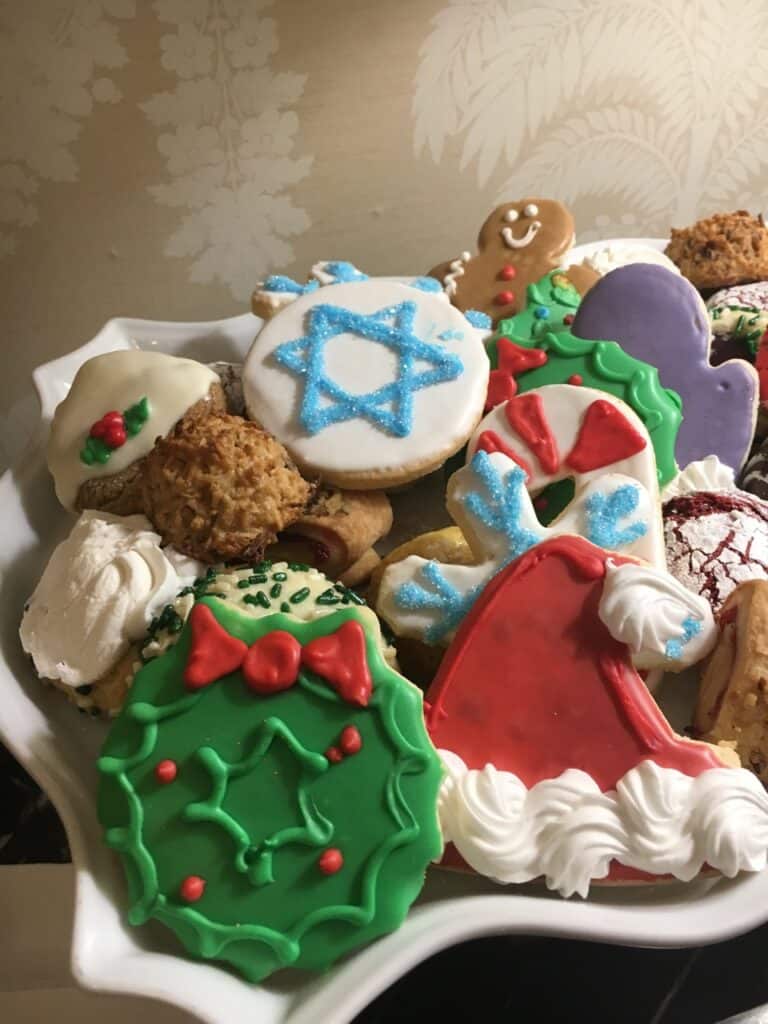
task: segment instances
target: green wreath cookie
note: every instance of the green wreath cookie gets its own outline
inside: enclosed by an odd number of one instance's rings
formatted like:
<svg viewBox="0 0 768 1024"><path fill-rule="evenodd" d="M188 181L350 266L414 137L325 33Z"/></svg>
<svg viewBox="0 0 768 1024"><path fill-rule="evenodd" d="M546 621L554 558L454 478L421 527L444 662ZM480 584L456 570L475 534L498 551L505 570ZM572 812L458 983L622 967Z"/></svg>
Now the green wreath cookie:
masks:
<svg viewBox="0 0 768 1024"><path fill-rule="evenodd" d="M197 602L177 644L141 669L100 756L99 815L108 845L120 853L127 873L132 925L156 918L174 930L190 955L227 961L254 982L287 965L321 970L354 948L398 927L422 886L427 865L442 852L436 807L442 768L424 730L421 692L387 666L381 655L376 617L365 608L347 608L305 624L284 613L255 619L212 597Z"/></svg>

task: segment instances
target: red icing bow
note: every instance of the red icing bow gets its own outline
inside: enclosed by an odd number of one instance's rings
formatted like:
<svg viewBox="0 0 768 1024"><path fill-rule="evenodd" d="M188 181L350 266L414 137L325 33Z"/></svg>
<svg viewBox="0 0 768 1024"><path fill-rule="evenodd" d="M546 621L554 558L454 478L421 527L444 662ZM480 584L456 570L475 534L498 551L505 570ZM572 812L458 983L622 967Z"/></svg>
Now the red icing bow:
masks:
<svg viewBox="0 0 768 1024"><path fill-rule="evenodd" d="M317 638L302 646L293 635L283 630L275 630L263 636L249 647L241 640L228 633L219 623L207 605L198 604L193 607L190 617L192 639L183 677L187 689L198 690L241 668L248 688L263 697L276 693L295 685L301 665L320 676L347 702L361 706L367 706L372 690L372 681L366 659L366 638L362 627L357 621L347 621L333 633Z"/></svg>

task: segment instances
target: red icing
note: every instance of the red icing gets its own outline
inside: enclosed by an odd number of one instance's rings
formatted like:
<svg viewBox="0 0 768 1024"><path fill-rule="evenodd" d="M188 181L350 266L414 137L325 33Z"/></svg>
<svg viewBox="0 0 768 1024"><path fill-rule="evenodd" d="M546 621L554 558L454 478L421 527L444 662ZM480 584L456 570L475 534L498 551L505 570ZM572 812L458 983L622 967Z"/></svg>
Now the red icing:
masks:
<svg viewBox="0 0 768 1024"><path fill-rule="evenodd" d="M516 277L517 271L516 267L512 265L505 265L498 275L501 280L507 281L512 280Z"/></svg>
<svg viewBox="0 0 768 1024"><path fill-rule="evenodd" d="M583 384L583 377L578 374L573 374L568 378L567 383L573 385L577 386Z"/></svg>
<svg viewBox="0 0 768 1024"><path fill-rule="evenodd" d="M196 604L191 611L189 618L192 634L190 648L183 676L186 687L193 690L201 688L234 671L240 667L247 652L247 646L243 641L232 636L219 624L209 607L203 604Z"/></svg>
<svg viewBox="0 0 768 1024"><path fill-rule="evenodd" d="M523 457L514 452L496 432L491 430L485 430L480 435L477 442L476 450L481 450L489 453L500 452L516 463L526 473L526 477L530 478L532 474L531 468Z"/></svg>
<svg viewBox="0 0 768 1024"><path fill-rule="evenodd" d="M319 870L326 875L331 875L336 873L342 868L344 863L343 856L340 850L336 848L329 848L322 853L317 862Z"/></svg>
<svg viewBox="0 0 768 1024"><path fill-rule="evenodd" d="M242 671L246 683L254 692L265 696L287 689L295 683L298 676L301 658L301 645L289 632L276 630L263 636L249 648L242 664Z"/></svg>
<svg viewBox="0 0 768 1024"><path fill-rule="evenodd" d="M108 412L92 425L89 432L90 436L103 439L108 446L113 449L120 447L126 442L127 436L123 414L118 411L115 410Z"/></svg>
<svg viewBox="0 0 768 1024"><path fill-rule="evenodd" d="M302 664L325 679L342 698L352 704L367 706L372 690L372 681L366 659L366 637L362 627L357 621L347 621L334 634L314 639L302 648L301 655Z"/></svg>
<svg viewBox="0 0 768 1024"><path fill-rule="evenodd" d="M518 388L514 377L504 370L500 369L495 369L490 372L485 406L483 411L487 412L516 395Z"/></svg>
<svg viewBox="0 0 768 1024"><path fill-rule="evenodd" d="M573 314L568 314L563 317L563 324L568 325L572 324L575 318Z"/></svg>
<svg viewBox="0 0 768 1024"><path fill-rule="evenodd" d="M527 445L535 455L544 473L553 476L559 468L560 460L556 442L546 420L542 399L538 394L532 392L517 397L508 402L504 408L506 417L510 426Z"/></svg>
<svg viewBox="0 0 768 1024"><path fill-rule="evenodd" d="M538 348L526 348L517 344L507 337L503 336L497 339L497 351L499 368L512 376L516 376L526 371L540 367L547 363L548 357L545 350Z"/></svg>
<svg viewBox="0 0 768 1024"><path fill-rule="evenodd" d="M585 412L575 444L565 459L566 464L577 472L584 473L601 468L632 456L643 450L646 446L647 442L616 406L605 400L600 399L592 403Z"/></svg>
<svg viewBox="0 0 768 1024"><path fill-rule="evenodd" d="M343 728L340 738L339 744L344 754L348 756L352 756L360 751L362 747L362 739L358 730L354 725L350 725Z"/></svg>
<svg viewBox="0 0 768 1024"><path fill-rule="evenodd" d="M326 750L324 755L329 762L333 764L340 763L343 759L344 755L338 746L331 746Z"/></svg>
<svg viewBox="0 0 768 1024"><path fill-rule="evenodd" d="M617 781L645 758L691 776L723 764L708 747L676 737L631 663L629 648L613 639L598 616L606 560L630 561L606 552L577 537L559 537L538 544L493 579L465 619L428 692L427 726L435 746L457 752L470 768L482 769L487 763L518 775L528 787L575 767L588 773L604 791L614 788Z"/></svg>
<svg viewBox="0 0 768 1024"><path fill-rule="evenodd" d="M180 887L180 893L182 900L188 903L196 902L203 896L206 885L206 880L198 876L190 875L185 878Z"/></svg>
<svg viewBox="0 0 768 1024"><path fill-rule="evenodd" d="M512 304L515 300L515 293L510 290L505 290L500 292L495 296L494 301L497 305L503 306Z"/></svg>
<svg viewBox="0 0 768 1024"><path fill-rule="evenodd" d="M759 395L761 402L768 402L768 331L766 331L760 340L757 351L755 364L759 379Z"/></svg>
<svg viewBox="0 0 768 1024"><path fill-rule="evenodd" d="M543 495L536 498L533 503L535 509L542 511L546 509L549 503L547 498Z"/></svg>
<svg viewBox="0 0 768 1024"><path fill-rule="evenodd" d="M154 773L157 781L163 784L168 784L175 780L178 772L178 768L176 762L170 759L163 759L155 767Z"/></svg>

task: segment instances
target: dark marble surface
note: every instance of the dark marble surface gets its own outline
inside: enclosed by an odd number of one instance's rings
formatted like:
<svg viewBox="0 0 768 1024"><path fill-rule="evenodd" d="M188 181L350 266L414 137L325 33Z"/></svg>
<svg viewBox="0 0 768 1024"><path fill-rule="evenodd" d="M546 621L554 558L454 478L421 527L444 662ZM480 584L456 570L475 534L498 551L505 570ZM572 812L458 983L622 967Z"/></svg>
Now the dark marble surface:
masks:
<svg viewBox="0 0 768 1024"><path fill-rule="evenodd" d="M592 1024L713 1024L768 1002L768 925L723 944L690 950L638 950L571 941L509 937L478 940L457 946L426 961L383 994L357 1018L355 1024L389 1024L393 1022L436 1020L487 1024L536 1021L554 1024L588 1021ZM6 750L0 744L0 864L66 862L69 858L64 831L50 803ZM759 1019L758 1013L739 1022Z"/></svg>

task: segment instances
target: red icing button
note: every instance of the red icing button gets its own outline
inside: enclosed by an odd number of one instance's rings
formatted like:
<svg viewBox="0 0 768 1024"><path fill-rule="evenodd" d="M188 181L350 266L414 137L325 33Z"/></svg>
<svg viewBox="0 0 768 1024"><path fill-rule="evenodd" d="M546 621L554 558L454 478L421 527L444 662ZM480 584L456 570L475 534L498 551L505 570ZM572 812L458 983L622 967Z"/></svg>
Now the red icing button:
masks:
<svg viewBox="0 0 768 1024"><path fill-rule="evenodd" d="M326 750L324 755L329 762L333 764L340 763L343 759L343 752L336 746L331 746Z"/></svg>
<svg viewBox="0 0 768 1024"><path fill-rule="evenodd" d="M515 266L511 265L505 265L498 275L501 280L507 281L512 280L516 277L517 271Z"/></svg>
<svg viewBox="0 0 768 1024"><path fill-rule="evenodd" d="M339 744L344 754L348 756L354 755L360 751L362 747L362 739L358 729L354 726L350 725L343 728L340 738Z"/></svg>
<svg viewBox="0 0 768 1024"><path fill-rule="evenodd" d="M504 370L500 369L495 369L490 371L486 402L484 411L488 412L497 406L507 401L516 395L518 388L514 377Z"/></svg>
<svg viewBox="0 0 768 1024"><path fill-rule="evenodd" d="M158 781L163 784L171 783L176 778L178 770L176 762L170 759L163 759L155 767L155 776Z"/></svg>
<svg viewBox="0 0 768 1024"><path fill-rule="evenodd" d="M345 701L362 706L367 706L372 690L372 681L366 659L366 638L362 627L357 621L347 621L332 634L312 640L302 648L301 655L302 664L325 679Z"/></svg>
<svg viewBox="0 0 768 1024"><path fill-rule="evenodd" d="M301 646L294 636L283 630L276 630L263 636L248 649L242 665L242 671L246 684L257 693L264 696L279 692L292 686L297 679L301 658Z"/></svg>
<svg viewBox="0 0 768 1024"><path fill-rule="evenodd" d="M575 444L565 460L566 464L577 472L583 473L598 469L635 455L646 447L647 442L616 406L605 400L600 399L593 402L585 411Z"/></svg>
<svg viewBox="0 0 768 1024"><path fill-rule="evenodd" d="M527 445L535 455L544 473L551 475L556 473L560 465L559 454L555 439L546 420L542 400L539 394L529 393L517 397L508 402L504 408L506 417L510 426Z"/></svg>
<svg viewBox="0 0 768 1024"><path fill-rule="evenodd" d="M242 663L247 651L247 645L241 640L232 636L220 625L208 605L196 604L193 608L189 618L192 634L191 644L183 677L186 687L193 690L201 688L238 669Z"/></svg>
<svg viewBox="0 0 768 1024"><path fill-rule="evenodd" d="M489 430L485 430L480 435L477 443L476 450L481 450L490 454L496 452L502 453L518 465L525 473L528 480L532 475L530 467L524 458L519 455L505 443L505 442L495 431Z"/></svg>
<svg viewBox="0 0 768 1024"><path fill-rule="evenodd" d="M495 296L494 301L499 306L511 305L515 300L515 293L510 290L505 290L500 292Z"/></svg>
<svg viewBox="0 0 768 1024"><path fill-rule="evenodd" d="M198 876L190 875L185 878L180 887L180 893L181 897L184 901L189 903L196 902L203 896L207 882L202 878Z"/></svg>
<svg viewBox="0 0 768 1024"><path fill-rule="evenodd" d="M343 856L340 850L336 848L329 848L322 853L318 860L318 867L321 872L326 875L331 875L336 873L342 868L344 863Z"/></svg>
<svg viewBox="0 0 768 1024"><path fill-rule="evenodd" d="M573 385L583 385L583 379L580 374L573 374L568 378L567 383Z"/></svg>
<svg viewBox="0 0 768 1024"><path fill-rule="evenodd" d="M542 366L547 363L548 357L545 350L538 348L527 348L517 344L507 337L502 336L497 339L497 348L499 368L514 376L518 375L526 371Z"/></svg>
<svg viewBox="0 0 768 1024"><path fill-rule="evenodd" d="M564 325L569 325L573 323L574 319L574 314L568 314L563 317L563 321Z"/></svg>

